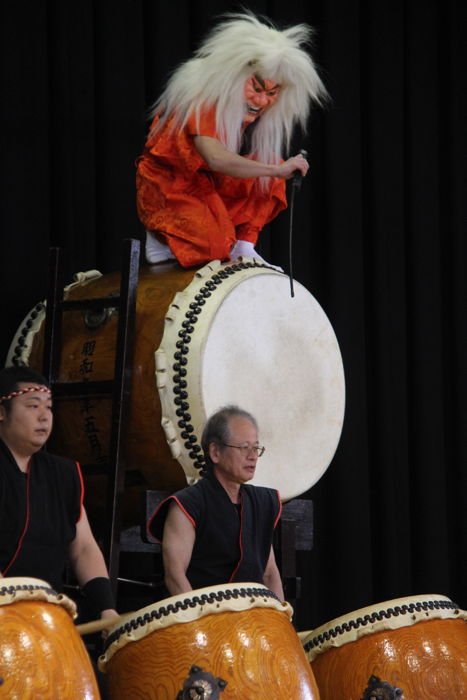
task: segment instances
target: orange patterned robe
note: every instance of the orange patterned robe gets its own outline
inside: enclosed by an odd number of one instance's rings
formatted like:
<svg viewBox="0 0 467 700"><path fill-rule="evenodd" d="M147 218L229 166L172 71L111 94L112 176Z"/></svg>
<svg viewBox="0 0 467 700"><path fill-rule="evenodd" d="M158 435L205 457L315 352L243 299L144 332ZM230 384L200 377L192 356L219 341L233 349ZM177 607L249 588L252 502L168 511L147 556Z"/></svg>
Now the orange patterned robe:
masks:
<svg viewBox="0 0 467 700"><path fill-rule="evenodd" d="M174 129L171 133L172 119L168 120L163 129L147 141L143 154L137 161L137 205L139 217L148 231L163 233L172 252L183 267L203 264L213 259L227 259L233 244L239 239L256 243L260 230L287 206L284 179L274 179L270 190L266 192L260 191L255 178L237 178L213 172L195 148L193 136L202 135L217 138L215 123L215 109L211 110L202 115L198 129L193 115L183 129Z"/></svg>

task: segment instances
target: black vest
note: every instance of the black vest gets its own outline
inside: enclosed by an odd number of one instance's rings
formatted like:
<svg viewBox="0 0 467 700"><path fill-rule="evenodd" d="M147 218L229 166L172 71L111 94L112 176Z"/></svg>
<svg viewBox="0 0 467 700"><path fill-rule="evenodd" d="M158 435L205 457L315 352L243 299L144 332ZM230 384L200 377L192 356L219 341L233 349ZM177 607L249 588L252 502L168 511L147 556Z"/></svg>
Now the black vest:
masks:
<svg viewBox="0 0 467 700"><path fill-rule="evenodd" d="M168 498L156 509L148 524L149 532L161 542L168 508L173 499L182 508L194 525L196 534L192 555L186 574L193 588L198 588L230 582L263 582L264 571L270 554L273 532L281 512L281 504L278 492L272 489L241 484L239 508L233 504L226 491L211 472L203 479Z"/></svg>
<svg viewBox="0 0 467 700"><path fill-rule="evenodd" d="M41 449L31 457L28 497L28 476L20 470L8 447L0 440L0 572L7 566L15 554L27 521L27 528L16 558L6 574L10 577L17 576L35 577L46 581L53 587L60 590L62 585L62 575L68 554L69 545L76 535L76 524L81 515L82 489L81 477L77 463L65 458L52 455Z"/></svg>

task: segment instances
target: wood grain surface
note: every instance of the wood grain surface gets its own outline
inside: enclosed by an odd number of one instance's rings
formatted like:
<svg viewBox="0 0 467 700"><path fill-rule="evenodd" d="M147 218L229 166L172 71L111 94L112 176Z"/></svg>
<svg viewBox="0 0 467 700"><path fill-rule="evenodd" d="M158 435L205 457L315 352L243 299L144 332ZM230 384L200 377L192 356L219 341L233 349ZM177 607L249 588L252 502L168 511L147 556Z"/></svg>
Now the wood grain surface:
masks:
<svg viewBox="0 0 467 700"><path fill-rule="evenodd" d="M404 692L404 700L455 700L467 697L467 623L460 619L435 619L394 630L381 631L320 654L311 664L320 692L321 700L360 700L372 674L394 686L400 687Z"/></svg>
<svg viewBox="0 0 467 700"><path fill-rule="evenodd" d="M284 613L266 608L258 608L238 613L229 612L213 614L192 622L174 625L151 634L118 650L111 659L107 668L111 700L175 700L193 664L216 677L227 681L227 685L219 697L223 700L267 700L283 698L289 700L318 700L319 695L313 675L295 630Z"/></svg>
<svg viewBox="0 0 467 700"><path fill-rule="evenodd" d="M91 662L85 647L68 613L58 605L35 601L22 601L14 604L0 606L0 698L11 700L98 700L100 696Z"/></svg>

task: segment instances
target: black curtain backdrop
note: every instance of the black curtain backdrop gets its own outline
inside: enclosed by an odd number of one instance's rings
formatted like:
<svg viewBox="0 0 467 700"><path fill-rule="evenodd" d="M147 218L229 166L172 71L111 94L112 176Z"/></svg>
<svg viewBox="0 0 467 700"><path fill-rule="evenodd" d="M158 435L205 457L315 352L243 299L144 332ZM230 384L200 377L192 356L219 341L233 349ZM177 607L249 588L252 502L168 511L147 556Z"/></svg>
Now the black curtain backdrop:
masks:
<svg viewBox="0 0 467 700"><path fill-rule="evenodd" d="M328 110L313 113L306 138L297 135L295 148L307 148L312 168L296 202L294 276L314 294L330 318L339 341L345 367L347 398L344 431L334 460L318 484L307 494L315 504L315 545L311 554L300 556L304 596L298 607L300 626L307 629L362 606L419 593L442 593L467 609L467 531L466 386L464 364L466 345L466 122L466 2L428 0L250 0L248 7L284 25L307 21L316 28L314 55L333 100ZM77 271L95 267L104 273L120 267L121 239L142 235L135 211L134 161L142 149L147 128L146 109L161 89L171 69L187 57L222 12L240 9L240 4L210 0L80 0L4 2L1 12L1 204L2 360L21 319L46 293L49 246L65 246L67 281ZM288 269L286 214L264 232L260 249L267 259Z"/></svg>

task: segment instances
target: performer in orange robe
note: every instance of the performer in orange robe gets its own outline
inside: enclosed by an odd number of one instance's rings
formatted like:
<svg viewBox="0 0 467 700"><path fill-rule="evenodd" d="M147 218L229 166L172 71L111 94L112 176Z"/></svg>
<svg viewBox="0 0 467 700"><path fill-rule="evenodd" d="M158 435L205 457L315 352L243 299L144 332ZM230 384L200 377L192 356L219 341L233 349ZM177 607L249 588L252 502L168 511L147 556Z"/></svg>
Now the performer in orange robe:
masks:
<svg viewBox="0 0 467 700"><path fill-rule="evenodd" d="M146 258L150 263L174 257L185 267L202 264L214 259L235 259L241 256L259 257L254 249L260 230L287 206L284 182L298 170L305 176L309 165L301 154L282 162L281 151L285 135L290 135L291 126L297 119L303 121L310 99L318 100L326 94L310 59L299 45L308 34L309 28L297 27L281 32L247 14L235 16L215 29L193 59L177 70L154 109L155 116L143 154L137 161L137 200L138 214L147 231ZM232 62L239 63L240 67L226 90L226 82L219 74L232 75ZM194 87L193 67L199 72L200 89ZM240 48L246 39L248 56L242 57ZM290 114L290 101L299 112ZM252 53L251 38L258 45ZM302 100L297 100L297 91L302 91Z"/></svg>
<svg viewBox="0 0 467 700"><path fill-rule="evenodd" d="M138 162L137 176L138 212L146 230L164 232L171 250L184 267L203 263L213 259L227 259L237 238L256 243L260 230L282 210L287 206L285 191L285 179L275 179L271 190L265 193L257 191L255 178L235 178L212 171L197 150L193 137L199 135L217 138L215 123L215 111L211 109L201 117L198 129L193 115L182 130L172 132L170 120L153 140L149 140Z"/></svg>

